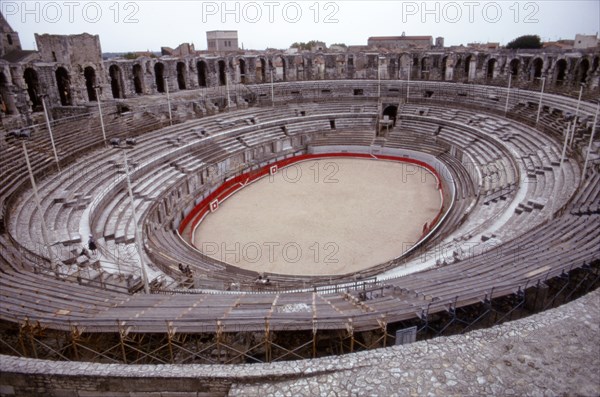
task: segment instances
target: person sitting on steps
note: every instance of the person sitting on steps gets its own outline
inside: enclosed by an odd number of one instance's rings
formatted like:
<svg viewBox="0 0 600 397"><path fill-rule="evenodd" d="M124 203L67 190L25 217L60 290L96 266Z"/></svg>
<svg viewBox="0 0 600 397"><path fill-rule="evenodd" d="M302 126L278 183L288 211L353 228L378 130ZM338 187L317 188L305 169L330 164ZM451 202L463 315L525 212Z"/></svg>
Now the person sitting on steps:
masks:
<svg viewBox="0 0 600 397"><path fill-rule="evenodd" d="M94 239L92 235L89 235L88 246L89 250L94 254L96 254L97 247Z"/></svg>

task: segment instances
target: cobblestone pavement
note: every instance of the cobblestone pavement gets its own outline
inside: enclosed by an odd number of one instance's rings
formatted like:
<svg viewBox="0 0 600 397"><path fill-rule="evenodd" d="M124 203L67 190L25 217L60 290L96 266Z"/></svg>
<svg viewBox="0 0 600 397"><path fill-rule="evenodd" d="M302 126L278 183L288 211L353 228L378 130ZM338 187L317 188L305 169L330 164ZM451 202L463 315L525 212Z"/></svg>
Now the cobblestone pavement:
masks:
<svg viewBox="0 0 600 397"><path fill-rule="evenodd" d="M5 356L0 356L0 395L53 395L87 397L125 396L130 397L144 395L189 397L221 395L244 396L474 396L484 395L505 396L600 396L600 289L562 307L492 328L400 346L326 358L266 364L226 365L131 365L44 361ZM18 390L26 390L34 382L34 393L19 393ZM141 393L140 384L146 391ZM210 385L212 392L205 390Z"/></svg>
<svg viewBox="0 0 600 397"><path fill-rule="evenodd" d="M410 345L318 360L323 373L318 372L290 380L267 383L236 383L230 391L230 396L296 396L300 395L327 396L454 396L495 395L519 396L600 395L600 291L596 291L563 307L489 329L476 331L463 335L439 338ZM311 367L310 361L293 364L296 372L300 373Z"/></svg>

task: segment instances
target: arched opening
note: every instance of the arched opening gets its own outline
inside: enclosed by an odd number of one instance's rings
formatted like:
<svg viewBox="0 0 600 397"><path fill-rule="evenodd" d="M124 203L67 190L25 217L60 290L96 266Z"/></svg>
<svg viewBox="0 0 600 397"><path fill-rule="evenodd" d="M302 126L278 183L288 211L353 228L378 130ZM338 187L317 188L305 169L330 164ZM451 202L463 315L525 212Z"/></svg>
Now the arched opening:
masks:
<svg viewBox="0 0 600 397"><path fill-rule="evenodd" d="M277 81L286 81L286 66L285 61L282 57L278 56L274 58L273 64L275 69L274 70L274 80Z"/></svg>
<svg viewBox="0 0 600 397"><path fill-rule="evenodd" d="M346 76L346 56L344 55L338 55L335 59L335 66L336 78L341 79L345 78Z"/></svg>
<svg viewBox="0 0 600 397"><path fill-rule="evenodd" d="M60 67L55 70L55 75L57 86L59 93L62 106L72 106L71 90L70 85L70 80L68 71L64 67Z"/></svg>
<svg viewBox="0 0 600 397"><path fill-rule="evenodd" d="M429 75L430 71L429 64L429 57L425 57L421 59L420 76L420 78L424 80L429 80Z"/></svg>
<svg viewBox="0 0 600 397"><path fill-rule="evenodd" d="M388 105L383 111L382 115L385 120L386 116L391 120L392 120L392 125L395 126L396 122L397 113L398 109L397 106L393 105Z"/></svg>
<svg viewBox="0 0 600 397"><path fill-rule="evenodd" d="M416 80L417 78L418 80L421 75L420 68L419 69L420 63L419 59L418 57L414 57L412 60L411 77L409 78Z"/></svg>
<svg viewBox="0 0 600 397"><path fill-rule="evenodd" d="M460 76L461 71L463 66L463 62L462 58L459 57L456 61L456 63L453 69L453 80L458 80Z"/></svg>
<svg viewBox="0 0 600 397"><path fill-rule="evenodd" d="M263 83L267 81L267 62L262 58L261 57L256 65L256 80L261 83Z"/></svg>
<svg viewBox="0 0 600 397"><path fill-rule="evenodd" d="M178 62L176 67L177 73L177 81L179 90L185 90L186 88L186 66L184 62Z"/></svg>
<svg viewBox="0 0 600 397"><path fill-rule="evenodd" d="M517 59L512 59L509 65L509 71L513 77L517 77L519 73L520 63L521 62Z"/></svg>
<svg viewBox="0 0 600 397"><path fill-rule="evenodd" d="M198 61L197 64L198 79L198 83L199 87L207 87L207 65L205 61Z"/></svg>
<svg viewBox="0 0 600 397"><path fill-rule="evenodd" d="M493 59L489 59L487 63L487 68L486 79L488 80L492 80L494 77L495 68L497 63L496 59L492 58Z"/></svg>
<svg viewBox="0 0 600 397"><path fill-rule="evenodd" d="M585 83L587 79L590 65L589 61L586 57L580 61L580 62L579 66L577 70L576 82L581 83Z"/></svg>
<svg viewBox="0 0 600 397"><path fill-rule="evenodd" d="M275 70L272 60L268 60L268 64L267 69L269 73L269 78L272 82L276 81L276 77Z"/></svg>
<svg viewBox="0 0 600 397"><path fill-rule="evenodd" d="M4 73L0 71L0 118L2 118L1 115L5 115L13 113L11 104L11 100L9 91L8 86L8 81Z"/></svg>
<svg viewBox="0 0 600 397"><path fill-rule="evenodd" d="M124 98L122 87L122 76L120 68L116 65L109 66L109 72L111 87L113 98Z"/></svg>
<svg viewBox="0 0 600 397"><path fill-rule="evenodd" d="M244 59L240 59L239 62L240 79L240 83L243 84L247 83L246 82L246 63Z"/></svg>
<svg viewBox="0 0 600 397"><path fill-rule="evenodd" d="M29 98L32 104L32 111L38 111L42 109L42 104L39 95L41 94L39 90L39 85L38 74L34 69L30 68L26 68L24 72L24 79L27 86L27 90Z"/></svg>
<svg viewBox="0 0 600 397"><path fill-rule="evenodd" d="M296 80L301 81L305 80L305 63L304 58L300 56L296 56L295 60L296 74Z"/></svg>
<svg viewBox="0 0 600 397"><path fill-rule="evenodd" d="M320 80L325 78L325 61L323 56L322 55L318 55L318 56L314 58L313 73L315 78Z"/></svg>
<svg viewBox="0 0 600 397"><path fill-rule="evenodd" d="M157 92L162 93L166 92L165 91L164 70L164 64L163 64L159 62L155 64L154 69L155 77L155 81L157 89Z"/></svg>
<svg viewBox="0 0 600 397"><path fill-rule="evenodd" d="M465 59L464 70L464 79L468 81L470 77L471 62L473 58L472 55L470 55Z"/></svg>
<svg viewBox="0 0 600 397"><path fill-rule="evenodd" d="M409 55L407 54L402 54L399 58L399 71L398 78L404 80L410 79L409 70L411 66L411 59Z"/></svg>
<svg viewBox="0 0 600 397"><path fill-rule="evenodd" d="M538 85L541 77L542 77L543 61L541 58L535 58L532 64L532 78L534 82L534 84Z"/></svg>
<svg viewBox="0 0 600 397"><path fill-rule="evenodd" d="M555 68L556 72L555 82L556 86L562 86L564 83L567 67L567 63L565 59L561 59L556 62Z"/></svg>
<svg viewBox="0 0 600 397"><path fill-rule="evenodd" d="M597 55L594 59L592 64L592 68L591 73L595 73L598 69L600 62L600 57L598 56Z"/></svg>
<svg viewBox="0 0 600 397"><path fill-rule="evenodd" d="M218 65L219 85L226 85L227 83L226 68L226 64L224 60L219 60Z"/></svg>
<svg viewBox="0 0 600 397"><path fill-rule="evenodd" d="M442 58L441 65L441 80L443 81L447 80L446 79L447 63L448 57L446 56Z"/></svg>
<svg viewBox="0 0 600 397"><path fill-rule="evenodd" d="M135 64L132 69L133 78L134 82L134 89L136 94L142 94L143 92L143 74L141 65L137 64Z"/></svg>
<svg viewBox="0 0 600 397"><path fill-rule="evenodd" d="M95 69L89 66L84 69L84 75L87 92L89 101L97 101L96 89L95 88L96 84L96 80Z"/></svg>

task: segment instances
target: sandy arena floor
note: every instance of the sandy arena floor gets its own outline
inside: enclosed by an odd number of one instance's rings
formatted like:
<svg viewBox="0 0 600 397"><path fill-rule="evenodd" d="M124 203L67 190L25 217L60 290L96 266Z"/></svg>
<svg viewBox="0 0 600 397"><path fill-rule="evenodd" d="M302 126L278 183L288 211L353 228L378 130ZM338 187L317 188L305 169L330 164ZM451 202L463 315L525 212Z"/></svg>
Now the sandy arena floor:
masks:
<svg viewBox="0 0 600 397"><path fill-rule="evenodd" d="M331 158L297 163L279 171L276 175L264 178L242 189L221 204L217 211L209 215L195 228L194 245L207 255L240 267L256 271L295 275L329 275L355 272L397 257L415 243L422 234L423 225L433 219L442 205L435 176L425 169L414 165L388 161L344 158Z"/></svg>

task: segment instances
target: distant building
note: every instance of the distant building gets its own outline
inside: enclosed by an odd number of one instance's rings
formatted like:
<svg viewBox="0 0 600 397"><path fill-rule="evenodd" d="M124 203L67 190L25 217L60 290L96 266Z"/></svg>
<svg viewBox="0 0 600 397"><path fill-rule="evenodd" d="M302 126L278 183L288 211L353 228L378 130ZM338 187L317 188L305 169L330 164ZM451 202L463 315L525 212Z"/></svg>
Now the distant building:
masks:
<svg viewBox="0 0 600 397"><path fill-rule="evenodd" d="M327 48L326 44L327 43L323 42L316 41L311 47L310 51L312 52L316 52L325 51Z"/></svg>
<svg viewBox="0 0 600 397"><path fill-rule="evenodd" d="M238 40L238 31L206 31L207 39L207 47L209 52L219 52L236 51L239 49Z"/></svg>
<svg viewBox="0 0 600 397"><path fill-rule="evenodd" d="M368 51L369 47L368 45L349 45L347 51L350 52L361 52Z"/></svg>
<svg viewBox="0 0 600 397"><path fill-rule="evenodd" d="M148 57L150 58L157 57L157 54L153 52L148 50L149 51L136 51L132 53L135 55L135 58L144 57Z"/></svg>
<svg viewBox="0 0 600 397"><path fill-rule="evenodd" d="M468 43L466 47L470 48L483 51L488 50L497 50L501 47L499 42L489 42L487 43Z"/></svg>
<svg viewBox="0 0 600 397"><path fill-rule="evenodd" d="M573 49L574 45L574 41L572 40L557 40L559 41L551 42L544 42L542 46L544 48L542 49L553 50L566 50Z"/></svg>
<svg viewBox="0 0 600 397"><path fill-rule="evenodd" d="M15 50L20 51L21 47L20 41L18 33L14 31L4 18L2 14L0 14L0 57L1 57Z"/></svg>
<svg viewBox="0 0 600 397"><path fill-rule="evenodd" d="M161 47L161 55L174 56L179 57L184 56L191 55L195 54L195 49L194 44L183 43L174 49L169 47Z"/></svg>
<svg viewBox="0 0 600 397"><path fill-rule="evenodd" d="M437 37L435 40L435 47L438 48L444 48L444 38L442 37Z"/></svg>
<svg viewBox="0 0 600 397"><path fill-rule="evenodd" d="M433 36L406 36L403 32L402 36L388 36L370 37L368 40L368 46L371 48L384 48L392 50L395 49L430 49L433 44Z"/></svg>
<svg viewBox="0 0 600 397"><path fill-rule="evenodd" d="M599 41L596 35L585 35L577 34L575 37L574 44L574 48L577 49L581 49L594 48L598 46L599 45Z"/></svg>
<svg viewBox="0 0 600 397"><path fill-rule="evenodd" d="M0 59L9 62L9 63L39 60L39 55L37 51L23 50L22 49L18 32L14 31L12 28L4 18L2 14L0 14Z"/></svg>
<svg viewBox="0 0 600 397"><path fill-rule="evenodd" d="M345 52L347 51L347 47L346 46L338 45L332 45L327 49L331 52Z"/></svg>

